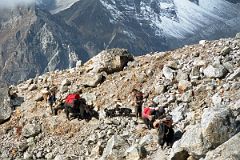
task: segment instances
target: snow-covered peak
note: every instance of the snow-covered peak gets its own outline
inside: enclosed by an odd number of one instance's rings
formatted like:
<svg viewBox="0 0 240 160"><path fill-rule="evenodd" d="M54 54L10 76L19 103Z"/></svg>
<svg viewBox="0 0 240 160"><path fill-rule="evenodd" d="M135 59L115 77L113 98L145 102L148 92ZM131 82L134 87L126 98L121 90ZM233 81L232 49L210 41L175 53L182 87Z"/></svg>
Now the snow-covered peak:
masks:
<svg viewBox="0 0 240 160"><path fill-rule="evenodd" d="M37 0L36 2L38 3L36 4L50 11L50 13L55 14L59 12L69 8L75 3L78 1L81 1L79 0Z"/></svg>
<svg viewBox="0 0 240 160"><path fill-rule="evenodd" d="M140 1L132 0L100 0L107 10L109 10L112 16L111 22L118 23L126 20L126 17L137 20L141 24L139 25L149 24L154 31L155 29L155 36L162 36L163 34L167 37L185 38L187 36L195 33L199 30L217 23L225 23L233 18L240 16L240 3L231 3L226 0L199 0L195 1L191 0L138 0Z"/></svg>

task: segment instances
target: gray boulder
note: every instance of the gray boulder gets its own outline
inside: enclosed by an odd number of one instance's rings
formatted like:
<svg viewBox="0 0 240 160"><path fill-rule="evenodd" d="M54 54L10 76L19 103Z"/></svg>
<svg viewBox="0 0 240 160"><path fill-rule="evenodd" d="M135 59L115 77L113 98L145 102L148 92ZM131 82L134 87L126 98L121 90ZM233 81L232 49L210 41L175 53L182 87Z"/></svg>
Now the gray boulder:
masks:
<svg viewBox="0 0 240 160"><path fill-rule="evenodd" d="M221 51L220 53L224 56L228 55L232 50L230 47L224 47Z"/></svg>
<svg viewBox="0 0 240 160"><path fill-rule="evenodd" d="M104 81L104 74L102 73L99 74L91 75L90 74L85 77L82 83L83 86L88 87L96 87L96 86Z"/></svg>
<svg viewBox="0 0 240 160"><path fill-rule="evenodd" d="M184 158L190 155L194 156L195 158L199 158L203 156L206 152L206 151L203 146L203 142L202 137L201 128L200 124L199 124L192 126L188 126L187 130L186 131L183 135L181 139L179 141L175 142L172 148L172 150L170 154L170 159L176 159L176 157L184 157ZM182 158L181 160L183 160Z"/></svg>
<svg viewBox="0 0 240 160"><path fill-rule="evenodd" d="M32 91L37 89L37 85L35 84L31 84L28 88L29 91Z"/></svg>
<svg viewBox="0 0 240 160"><path fill-rule="evenodd" d="M10 102L8 99L4 99L4 100L1 107L0 108L0 124L2 124L3 123L11 117L12 111L11 107Z"/></svg>
<svg viewBox="0 0 240 160"><path fill-rule="evenodd" d="M174 75L176 71L170 68L171 67L164 66L162 70L163 75L167 78L165 79L173 80L174 76Z"/></svg>
<svg viewBox="0 0 240 160"><path fill-rule="evenodd" d="M124 154L129 147L129 145L126 140L125 140L121 137L118 135L113 135L108 141L106 146L103 152L103 154L101 158L102 159L110 159L114 160L123 159L124 155Z"/></svg>
<svg viewBox="0 0 240 160"><path fill-rule="evenodd" d="M188 73L184 72L181 70L180 69L177 73L177 74L176 78L178 82L182 80L188 80L189 76L188 77Z"/></svg>
<svg viewBox="0 0 240 160"><path fill-rule="evenodd" d="M236 39L240 39L240 33L237 33L235 37Z"/></svg>
<svg viewBox="0 0 240 160"><path fill-rule="evenodd" d="M204 146L204 147L208 149L212 148L216 148L216 147L225 142L232 136L236 133L235 132L234 127L235 129L234 123L235 125L234 120L230 111L231 110L224 106L220 107L216 107L208 108L204 109L204 110L201 121L201 129L203 138Z"/></svg>
<svg viewBox="0 0 240 160"><path fill-rule="evenodd" d="M240 77L240 67L234 71L235 72L231 74L227 79L229 80L233 80L239 77Z"/></svg>
<svg viewBox="0 0 240 160"><path fill-rule="evenodd" d="M208 65L210 66L206 66L208 67L203 70L205 71L203 71L205 76L209 78L220 78L224 77L227 73L227 70L223 67L225 66L219 65L214 65L216 66Z"/></svg>
<svg viewBox="0 0 240 160"><path fill-rule="evenodd" d="M41 132L41 126L39 124L33 123L35 124L28 124L24 126L22 132L22 136L24 136L26 138L33 137L37 135Z"/></svg>
<svg viewBox="0 0 240 160"><path fill-rule="evenodd" d="M214 150L210 151L206 154L206 156L204 160L211 160L215 159L220 160L239 160L240 158L240 154L239 150L240 146L240 133L238 133L238 134L234 136L226 142L219 146Z"/></svg>
<svg viewBox="0 0 240 160"><path fill-rule="evenodd" d="M126 154L126 160L140 160L141 158L141 156L139 152L139 148L136 146L131 146L131 147L127 149Z"/></svg>
<svg viewBox="0 0 240 160"><path fill-rule="evenodd" d="M71 85L71 81L67 79L64 79L61 84L61 86L67 86Z"/></svg>
<svg viewBox="0 0 240 160"><path fill-rule="evenodd" d="M186 91L192 87L192 86L191 82L190 82L186 80L180 80L178 84L178 89L181 93Z"/></svg>
<svg viewBox="0 0 240 160"><path fill-rule="evenodd" d="M173 122L175 123L179 122L185 118L187 116L185 115L187 111L187 107L186 109L187 106L181 103L182 104L178 104L180 105L178 106L172 110L170 114L172 115Z"/></svg>
<svg viewBox="0 0 240 160"><path fill-rule="evenodd" d="M84 65L87 71L90 71L94 73L99 73L104 71L107 73L111 73L123 70L123 69L127 64L128 62L133 60L133 56L125 49L114 48L116 49L111 49L105 50L101 52L96 56L91 59L87 62Z"/></svg>

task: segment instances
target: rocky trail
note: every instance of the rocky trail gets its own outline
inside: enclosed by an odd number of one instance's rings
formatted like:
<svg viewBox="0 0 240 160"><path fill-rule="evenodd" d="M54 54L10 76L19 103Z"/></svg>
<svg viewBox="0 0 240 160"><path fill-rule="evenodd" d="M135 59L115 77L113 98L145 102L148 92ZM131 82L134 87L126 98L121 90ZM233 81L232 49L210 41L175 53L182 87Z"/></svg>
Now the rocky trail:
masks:
<svg viewBox="0 0 240 160"><path fill-rule="evenodd" d="M47 73L12 87L17 91L18 98L12 101L18 106L13 112L10 107L9 99L5 98L3 106L0 110L0 159L52 159L56 160L75 159L91 160L96 159L119 159L134 160L143 159L148 160L152 159L193 160L197 159L208 160L212 159L227 160L240 160L239 142L240 138L240 34L234 38L209 41L202 40L198 44L171 51L150 53L144 56L134 57L123 49L116 49L104 50L83 65L79 62L75 68ZM133 109L131 92L134 87L149 95L143 106L147 106L152 100L160 106L166 107L167 112L173 116L175 133L183 133L179 140L175 142L172 148L160 149L157 143L158 138L156 129L148 130L141 121L136 121L135 116L106 118L103 109L112 108L117 104ZM62 100L70 93L80 89L84 92L80 95L99 113L99 120L92 118L89 122L75 119L68 121L63 111L54 117L44 99L44 91L46 87L55 88L57 92L56 96L58 100Z"/></svg>

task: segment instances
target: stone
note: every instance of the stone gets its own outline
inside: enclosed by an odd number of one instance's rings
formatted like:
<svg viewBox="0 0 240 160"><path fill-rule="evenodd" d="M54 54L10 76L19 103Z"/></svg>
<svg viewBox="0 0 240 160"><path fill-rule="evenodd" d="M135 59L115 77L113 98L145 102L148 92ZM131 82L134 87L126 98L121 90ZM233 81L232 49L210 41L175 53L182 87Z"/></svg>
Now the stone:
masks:
<svg viewBox="0 0 240 160"><path fill-rule="evenodd" d="M32 91L37 89L37 85L36 84L32 84L28 87L28 91Z"/></svg>
<svg viewBox="0 0 240 160"><path fill-rule="evenodd" d="M188 127L186 131L183 135L181 139L180 140L180 148L181 148L189 153L188 154L192 155L196 157L202 157L206 152L205 148L204 150L202 135L201 130L201 125L199 124L197 124L193 126L188 126Z"/></svg>
<svg viewBox="0 0 240 160"><path fill-rule="evenodd" d="M192 83L186 80L181 80L180 82L179 80L178 87L178 91L181 93L185 92L189 89L191 89L192 85L190 84Z"/></svg>
<svg viewBox="0 0 240 160"><path fill-rule="evenodd" d="M42 158L42 151L39 151L38 153L37 151L36 158L40 159L38 158Z"/></svg>
<svg viewBox="0 0 240 160"><path fill-rule="evenodd" d="M184 72L181 70L180 69L177 73L176 79L178 82L182 80L186 80L186 82L189 78L189 77L188 73Z"/></svg>
<svg viewBox="0 0 240 160"><path fill-rule="evenodd" d="M68 92L69 88L68 86L60 86L60 91L61 93L65 93Z"/></svg>
<svg viewBox="0 0 240 160"><path fill-rule="evenodd" d="M228 55L232 50L230 47L225 47L221 50L220 54L224 56Z"/></svg>
<svg viewBox="0 0 240 160"><path fill-rule="evenodd" d="M131 147L127 149L125 155L126 153L126 160L140 160L141 158L141 154L140 156L139 149L136 147L138 146L131 146Z"/></svg>
<svg viewBox="0 0 240 160"><path fill-rule="evenodd" d="M203 71L205 76L209 78L222 78L227 74L227 70L221 65L214 66L210 65L208 67L203 70L205 71Z"/></svg>
<svg viewBox="0 0 240 160"><path fill-rule="evenodd" d="M171 160L187 160L188 156L189 158L189 153L185 150L182 148L178 146L182 145L179 143L182 141L178 141L174 143L172 147L172 149L170 153L169 158Z"/></svg>
<svg viewBox="0 0 240 160"><path fill-rule="evenodd" d="M146 73L142 72L136 75L136 77L138 82L140 83L144 83L146 81L147 77Z"/></svg>
<svg viewBox="0 0 240 160"><path fill-rule="evenodd" d="M96 134L91 134L88 138L88 143L93 143L91 142L95 143L97 141L97 137Z"/></svg>
<svg viewBox="0 0 240 160"><path fill-rule="evenodd" d="M173 122L175 123L179 122L185 118L187 116L185 115L187 111L186 105L185 105L181 103L182 104L178 104L180 105L178 106L171 111L170 113L172 116Z"/></svg>
<svg viewBox="0 0 240 160"><path fill-rule="evenodd" d="M165 101L166 103L168 99L163 95L158 95L160 96L157 96L153 98L153 102L155 102L157 104L161 105L165 103Z"/></svg>
<svg viewBox="0 0 240 160"><path fill-rule="evenodd" d="M104 73L100 73L100 74L91 75L87 75L84 79L82 83L83 86L88 87L96 87L96 86L104 81Z"/></svg>
<svg viewBox="0 0 240 160"><path fill-rule="evenodd" d="M54 156L53 157L53 153L49 152L51 153L47 153L45 156L45 159L50 160L52 160Z"/></svg>
<svg viewBox="0 0 240 160"><path fill-rule="evenodd" d="M108 141L106 147L104 149L101 159L111 159L115 160L119 159L123 159L124 155L125 151L126 153L127 148L129 148L129 145L126 140L125 140L121 137L118 135L113 135Z"/></svg>
<svg viewBox="0 0 240 160"><path fill-rule="evenodd" d="M141 146L147 145L152 142L153 138L153 136L149 134L149 135L144 136L140 141L139 144Z"/></svg>
<svg viewBox="0 0 240 160"><path fill-rule="evenodd" d="M166 66L175 70L178 69L178 65L176 61L168 61L166 65Z"/></svg>
<svg viewBox="0 0 240 160"><path fill-rule="evenodd" d="M232 102L229 106L229 108L233 111L234 115L234 116L238 116L240 112L240 100L235 101L237 102Z"/></svg>
<svg viewBox="0 0 240 160"><path fill-rule="evenodd" d="M213 95L212 98L212 103L215 105L213 106L217 106L221 105L222 99L222 97L217 93Z"/></svg>
<svg viewBox="0 0 240 160"><path fill-rule="evenodd" d="M11 103L10 105L10 100L8 98L4 98L2 105L0 108L0 124L4 123L5 122L11 117L12 112Z"/></svg>
<svg viewBox="0 0 240 160"><path fill-rule="evenodd" d="M42 101L44 99L42 94L41 93L37 93L37 94L34 99L36 101Z"/></svg>
<svg viewBox="0 0 240 160"><path fill-rule="evenodd" d="M70 158L66 155L59 155L55 156L54 160L68 160Z"/></svg>
<svg viewBox="0 0 240 160"><path fill-rule="evenodd" d="M21 142L18 144L18 150L21 152L25 152L26 151L28 147L28 143L25 141Z"/></svg>
<svg viewBox="0 0 240 160"><path fill-rule="evenodd" d="M67 79L64 79L61 84L61 86L67 86L71 85L71 81Z"/></svg>
<svg viewBox="0 0 240 160"><path fill-rule="evenodd" d="M232 80L236 79L240 77L240 67L238 68L234 71L235 72L231 74L227 79L228 80Z"/></svg>
<svg viewBox="0 0 240 160"><path fill-rule="evenodd" d="M205 157L204 160L211 160L215 159L220 160L239 160L240 158L240 154L239 150L240 146L240 133L237 134L227 141L219 146L214 150L208 152Z"/></svg>
<svg viewBox="0 0 240 160"><path fill-rule="evenodd" d="M25 153L24 151L23 158L23 159L28 160L33 158L33 155L27 151Z"/></svg>
<svg viewBox="0 0 240 160"><path fill-rule="evenodd" d="M234 72L234 68L232 64L230 62L227 62L223 63L223 65L227 70L229 73L233 73Z"/></svg>
<svg viewBox="0 0 240 160"><path fill-rule="evenodd" d="M216 148L217 147L221 144L227 141L230 137L234 135L235 131L234 128L235 128L234 124L234 120L230 111L230 109L224 106L220 107L217 107L205 108L201 119L201 128L203 139L204 144L205 148L210 149Z"/></svg>
<svg viewBox="0 0 240 160"><path fill-rule="evenodd" d="M198 79L200 76L200 68L198 66L194 66L191 71L190 75L190 79L193 80Z"/></svg>
<svg viewBox="0 0 240 160"><path fill-rule="evenodd" d="M82 61L80 60L79 59L76 63L76 68L80 68L82 65Z"/></svg>
<svg viewBox="0 0 240 160"><path fill-rule="evenodd" d="M205 45L207 41L205 40L200 40L199 43L201 45Z"/></svg>
<svg viewBox="0 0 240 160"><path fill-rule="evenodd" d="M97 98L95 94L93 93L85 93L81 94L81 97L85 99L88 104L90 105L93 104L94 100L95 102ZM90 103L91 104L89 104L89 103Z"/></svg>
<svg viewBox="0 0 240 160"><path fill-rule="evenodd" d="M26 138L33 137L37 135L41 132L41 126L38 124L28 124L24 126L22 132L22 136L24 136Z"/></svg>
<svg viewBox="0 0 240 160"><path fill-rule="evenodd" d="M237 33L235 37L236 39L240 39L240 33Z"/></svg>
<svg viewBox="0 0 240 160"><path fill-rule="evenodd" d="M101 52L96 56L92 58L87 62L84 65L87 71L90 71L94 73L99 73L104 71L105 72L109 74L115 72L121 71L127 65L129 61L133 61L133 57L126 49L122 49L116 48L114 49L110 49L104 50Z"/></svg>
<svg viewBox="0 0 240 160"><path fill-rule="evenodd" d="M156 94L161 94L165 92L166 91L166 87L163 85L155 85L154 88Z"/></svg>
<svg viewBox="0 0 240 160"><path fill-rule="evenodd" d="M194 66L199 67L205 66L207 63L208 62L199 58L196 58L193 63Z"/></svg>
<svg viewBox="0 0 240 160"><path fill-rule="evenodd" d="M163 74L164 75L166 79L171 80L173 80L174 76L175 70L172 69L166 66L164 66L162 70Z"/></svg>

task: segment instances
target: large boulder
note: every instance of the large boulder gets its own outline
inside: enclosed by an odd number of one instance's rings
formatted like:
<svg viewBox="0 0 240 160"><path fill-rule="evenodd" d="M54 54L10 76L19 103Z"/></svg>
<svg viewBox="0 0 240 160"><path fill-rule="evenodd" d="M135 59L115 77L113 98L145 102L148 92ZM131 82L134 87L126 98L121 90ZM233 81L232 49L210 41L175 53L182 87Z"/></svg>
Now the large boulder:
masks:
<svg viewBox="0 0 240 160"><path fill-rule="evenodd" d="M41 132L41 126L39 124L35 123L31 124L29 124L25 125L22 131L22 133L23 137L27 138L36 136L37 135Z"/></svg>
<svg viewBox="0 0 240 160"><path fill-rule="evenodd" d="M231 80L232 80L236 79L240 77L240 67L238 68L233 72L235 73L233 73L226 79Z"/></svg>
<svg viewBox="0 0 240 160"><path fill-rule="evenodd" d="M202 134L203 137L204 147L208 149L215 148L221 144L227 141L230 137L234 135L235 131L234 128L235 128L234 124L234 119L229 108L222 106L224 107L218 107L208 108L204 109L201 122Z"/></svg>
<svg viewBox="0 0 240 160"><path fill-rule="evenodd" d="M1 107L0 108L0 124L5 122L5 121L9 119L12 113L11 104L10 106L10 101L8 99L4 99L4 100Z"/></svg>
<svg viewBox="0 0 240 160"><path fill-rule="evenodd" d="M225 66L219 65L214 65L216 66L210 65L208 66L206 66L208 67L203 70L205 71L203 71L205 76L209 78L220 78L224 77L227 73L227 70L223 67Z"/></svg>
<svg viewBox="0 0 240 160"><path fill-rule="evenodd" d="M162 70L162 72L165 78L171 80L173 80L174 76L176 72L176 71L165 65Z"/></svg>
<svg viewBox="0 0 240 160"><path fill-rule="evenodd" d="M221 145L214 150L211 151L207 153L205 159L203 160L211 160L215 159L220 160L239 160L240 158L240 150L239 152L240 144L240 133L238 133L238 134L234 136L226 142Z"/></svg>
<svg viewBox="0 0 240 160"><path fill-rule="evenodd" d="M126 140L124 140L121 136L117 135L113 135L108 141L106 146L103 152L101 159L109 159L114 160L123 159L124 155L125 156L124 154L129 147L129 145Z"/></svg>
<svg viewBox="0 0 240 160"><path fill-rule="evenodd" d="M203 157L206 152L206 151L203 146L203 142L202 137L201 128L200 124L196 124L198 125L194 125L188 126L188 128L186 132L185 132L180 140L174 143L172 150L170 154L170 159L175 160L175 159L180 160L184 160L190 155L194 156L194 157L199 159L199 158Z"/></svg>
<svg viewBox="0 0 240 160"><path fill-rule="evenodd" d="M99 84L103 82L105 78L104 77L104 73L100 73L96 74L93 74L95 75L89 74L85 76L83 82L82 80L82 85L86 87L95 87Z"/></svg>
<svg viewBox="0 0 240 160"><path fill-rule="evenodd" d="M116 49L112 49L104 50L94 57L87 62L84 65L87 71L90 71L95 73L99 73L104 71L107 73L111 73L123 70L123 69L127 64L128 62L133 60L133 56L125 49L114 48Z"/></svg>

